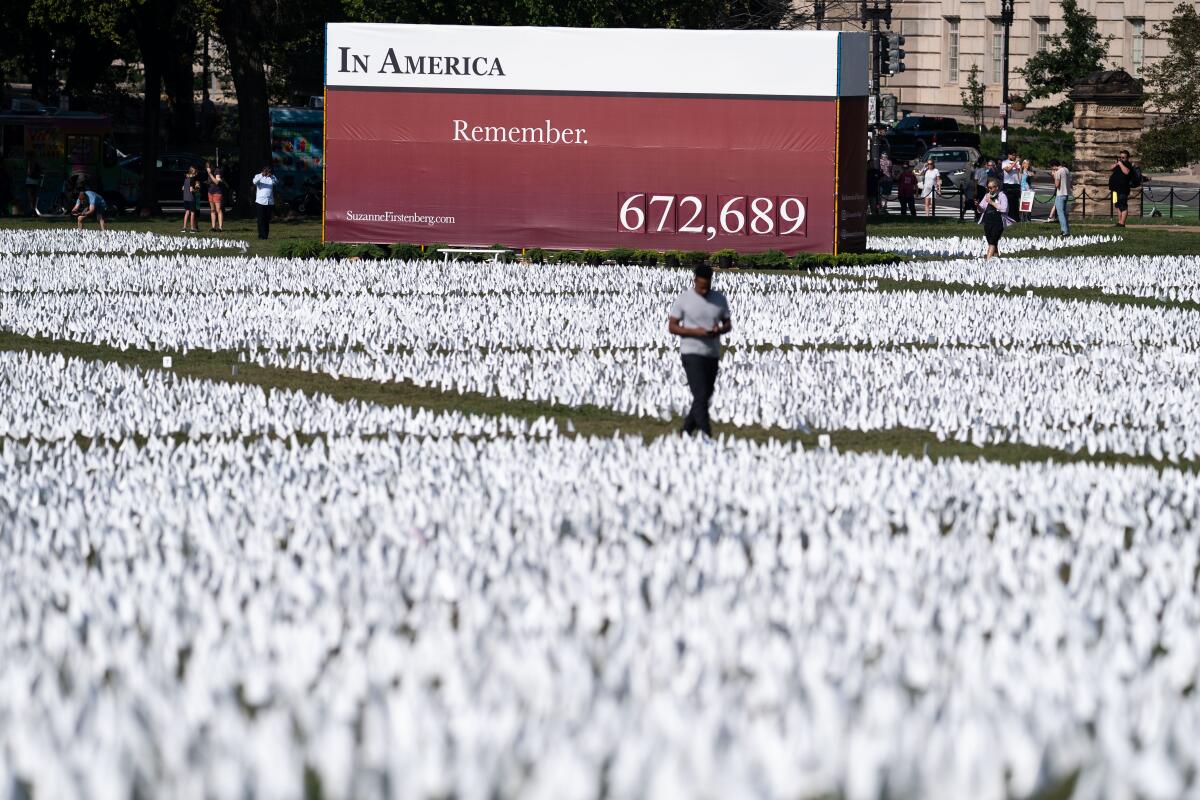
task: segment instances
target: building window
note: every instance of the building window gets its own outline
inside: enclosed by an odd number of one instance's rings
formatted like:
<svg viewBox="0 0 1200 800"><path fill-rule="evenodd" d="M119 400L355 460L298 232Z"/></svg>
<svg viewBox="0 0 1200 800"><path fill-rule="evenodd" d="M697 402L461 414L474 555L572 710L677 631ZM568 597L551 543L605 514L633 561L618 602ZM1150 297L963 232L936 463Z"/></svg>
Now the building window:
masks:
<svg viewBox="0 0 1200 800"><path fill-rule="evenodd" d="M1003 82L1003 52L1004 30L1002 23L998 20L992 20L992 73L991 78L992 82L998 84Z"/></svg>
<svg viewBox="0 0 1200 800"><path fill-rule="evenodd" d="M1033 20L1033 32L1035 53L1045 52L1048 47L1048 41L1049 35L1048 31L1049 23L1048 19L1043 18Z"/></svg>
<svg viewBox="0 0 1200 800"><path fill-rule="evenodd" d="M948 73L947 78L949 83L955 84L959 83L959 55L960 33L960 21L956 19L947 19L947 35Z"/></svg>
<svg viewBox="0 0 1200 800"><path fill-rule="evenodd" d="M1144 63L1145 33L1145 19L1129 19L1129 27L1131 38L1130 42L1131 72L1134 77L1141 77Z"/></svg>

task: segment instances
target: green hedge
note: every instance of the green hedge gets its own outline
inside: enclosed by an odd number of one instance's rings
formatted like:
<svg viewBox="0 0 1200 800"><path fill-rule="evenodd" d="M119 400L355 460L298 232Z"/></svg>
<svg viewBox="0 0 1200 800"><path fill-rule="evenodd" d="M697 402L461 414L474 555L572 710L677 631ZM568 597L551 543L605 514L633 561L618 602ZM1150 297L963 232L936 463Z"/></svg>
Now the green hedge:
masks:
<svg viewBox="0 0 1200 800"><path fill-rule="evenodd" d="M1022 158L1029 158L1035 169L1048 169L1051 160L1056 159L1070 165L1074 159L1074 138L1072 133L1064 131L1041 130L1033 128L1009 128L1007 143L1001 143L999 126L984 130L981 134L981 150L985 157L1005 157L1010 149L1015 149Z"/></svg>
<svg viewBox="0 0 1200 800"><path fill-rule="evenodd" d="M891 253L869 252L837 255L805 253L789 256L777 250L755 253L740 253L727 249L712 253L700 251L673 251L663 252L622 248L583 251L569 250L550 251L540 248L530 248L524 251L525 261L539 264L590 265L595 266L605 263L634 264L648 266L663 265L690 269L702 264L721 267L726 259L731 267L750 269L806 269L824 267L856 266L903 261L905 257ZM330 243L301 240L283 242L276 252L281 257L336 260L358 258L367 260L388 259L404 260L437 259L439 249L448 245L426 245L423 252L421 246L403 243L390 245ZM479 255L476 260L490 260L491 256ZM512 255L503 259L511 262ZM519 249L508 247L518 254Z"/></svg>

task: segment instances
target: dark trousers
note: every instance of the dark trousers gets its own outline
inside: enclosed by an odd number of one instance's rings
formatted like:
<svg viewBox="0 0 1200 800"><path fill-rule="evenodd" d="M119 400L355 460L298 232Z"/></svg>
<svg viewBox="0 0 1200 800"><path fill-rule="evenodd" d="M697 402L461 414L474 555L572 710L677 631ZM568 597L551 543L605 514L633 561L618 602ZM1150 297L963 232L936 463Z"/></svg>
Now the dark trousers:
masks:
<svg viewBox="0 0 1200 800"><path fill-rule="evenodd" d="M905 196L901 195L899 199L901 215L902 217L910 214L914 217L916 217L915 203L915 196Z"/></svg>
<svg viewBox="0 0 1200 800"><path fill-rule="evenodd" d="M1021 192L1020 186L1015 184L1004 184L1003 190L1008 202L1008 216L1014 219L1022 218L1019 211Z"/></svg>
<svg viewBox="0 0 1200 800"><path fill-rule="evenodd" d="M698 430L706 435L711 437L711 427L709 415L709 406L713 394L719 366L719 359L700 355L682 355L682 361L689 387L693 397L693 402L690 410L684 421L683 433L692 433Z"/></svg>
<svg viewBox="0 0 1200 800"><path fill-rule="evenodd" d="M263 240L268 239L272 212L272 206L255 203L258 234L258 238Z"/></svg>

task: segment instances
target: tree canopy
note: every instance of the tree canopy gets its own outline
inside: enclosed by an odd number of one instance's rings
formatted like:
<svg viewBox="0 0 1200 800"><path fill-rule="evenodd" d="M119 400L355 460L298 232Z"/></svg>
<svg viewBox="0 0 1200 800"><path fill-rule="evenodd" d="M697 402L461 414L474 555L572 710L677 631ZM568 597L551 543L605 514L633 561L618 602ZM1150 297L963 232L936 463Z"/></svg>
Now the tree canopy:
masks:
<svg viewBox="0 0 1200 800"><path fill-rule="evenodd" d="M61 92L80 99L114 90L122 78L137 80L142 90L142 206L155 206L155 154L161 151L161 107L164 90L169 112L169 145L190 148L195 132L195 72L199 38L210 34L224 47L220 70L231 76L237 98L237 150L244 169L239 169L239 202L252 196L248 181L270 156L269 106L322 91L324 23L346 21L594 27L742 28L790 28L811 18L812 10L802 11L789 0L512 0L504 4L477 0L321 0L285 6L280 0L200 0L186 5L169 0L94 0L81 6L66 0L10 0L5 14L0 16L0 35L7 44L0 58L0 86L15 73L28 77L35 97L48 104L56 103ZM116 60L140 65L140 74L117 75L108 67Z"/></svg>
<svg viewBox="0 0 1200 800"><path fill-rule="evenodd" d="M1200 84L1195 80L1200 66L1200 14L1191 2L1181 2L1175 8L1171 19L1155 27L1155 38L1164 38L1168 44L1168 55L1144 69L1150 104L1163 116L1142 137L1138 147L1139 155L1144 164L1152 168L1176 169L1200 159Z"/></svg>
<svg viewBox="0 0 1200 800"><path fill-rule="evenodd" d="M1036 100L1066 93L1090 73L1103 69L1109 43L1112 37L1103 37L1098 34L1096 18L1080 8L1077 0L1062 0L1064 32L1049 37L1046 49L1032 56L1020 71L1027 83L1026 99ZM1057 103L1038 109L1031 116L1031 121L1040 128L1058 128L1071 124L1073 117L1073 103L1068 98Z"/></svg>

